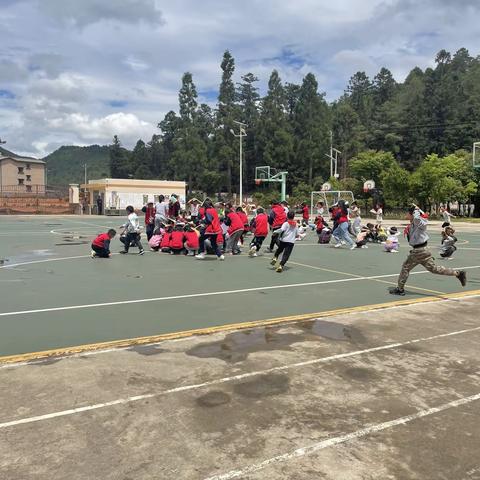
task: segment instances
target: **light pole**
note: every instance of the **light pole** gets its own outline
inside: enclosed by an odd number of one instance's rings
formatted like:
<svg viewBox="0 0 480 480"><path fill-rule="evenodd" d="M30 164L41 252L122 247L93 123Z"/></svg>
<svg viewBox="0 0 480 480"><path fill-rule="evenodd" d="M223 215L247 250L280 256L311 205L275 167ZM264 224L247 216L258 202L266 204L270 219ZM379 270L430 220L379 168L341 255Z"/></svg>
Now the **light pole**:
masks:
<svg viewBox="0 0 480 480"><path fill-rule="evenodd" d="M247 136L246 129L247 125L241 122L235 121L233 122L239 126L239 134L235 134L234 130L230 128L230 131L234 136L239 138L239 169L240 167L239 174L239 185L240 207L243 203L243 157L242 151L243 141L243 137Z"/></svg>

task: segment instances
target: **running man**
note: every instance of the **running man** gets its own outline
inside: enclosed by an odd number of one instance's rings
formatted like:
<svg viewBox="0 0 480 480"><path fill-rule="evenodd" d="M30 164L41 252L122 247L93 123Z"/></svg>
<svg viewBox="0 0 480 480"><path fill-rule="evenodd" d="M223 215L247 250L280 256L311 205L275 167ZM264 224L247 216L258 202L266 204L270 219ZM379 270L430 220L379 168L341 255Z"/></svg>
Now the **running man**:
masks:
<svg viewBox="0 0 480 480"><path fill-rule="evenodd" d="M456 270L436 265L430 251L427 246L429 238L427 231L428 222L423 213L416 205L412 205L408 211L406 218L410 221L410 225L406 230L408 242L412 248L407 258L403 264L398 280L398 286L389 288L390 294L404 296L405 294L404 287L408 279L410 271L418 265L422 265L426 269L432 273L441 275L454 276L459 280L462 286L466 286L466 272L462 270Z"/></svg>

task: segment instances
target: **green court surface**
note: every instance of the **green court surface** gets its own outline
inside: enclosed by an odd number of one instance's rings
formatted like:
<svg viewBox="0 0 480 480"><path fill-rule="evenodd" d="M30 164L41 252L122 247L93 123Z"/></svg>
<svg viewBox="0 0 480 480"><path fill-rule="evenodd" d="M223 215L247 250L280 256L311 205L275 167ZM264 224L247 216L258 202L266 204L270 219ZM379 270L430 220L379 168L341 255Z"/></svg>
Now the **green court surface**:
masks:
<svg viewBox="0 0 480 480"><path fill-rule="evenodd" d="M90 242L95 234L122 223L123 218L58 216L33 217L0 217L0 325L0 357L114 341L289 316L327 311L343 308L399 301L399 297L388 295L387 288L395 283L402 263L408 251L405 240L401 241L400 254L385 254L381 245L353 251L317 245L315 233L309 233L305 239L297 244L284 272L277 274L269 264L269 253L252 259L245 254L218 261L213 257L200 261L187 257L148 252L142 258L134 248L128 256L113 255L111 259L90 259ZM436 256L440 227L432 224L430 245L438 262L456 268L467 268L468 284L464 289L455 278L432 275L417 266L407 285L407 299L417 299L463 291L474 291L480 288L480 235L474 227L458 228L459 248L453 260L445 261ZM112 243L112 252L118 252L122 247L117 237Z"/></svg>

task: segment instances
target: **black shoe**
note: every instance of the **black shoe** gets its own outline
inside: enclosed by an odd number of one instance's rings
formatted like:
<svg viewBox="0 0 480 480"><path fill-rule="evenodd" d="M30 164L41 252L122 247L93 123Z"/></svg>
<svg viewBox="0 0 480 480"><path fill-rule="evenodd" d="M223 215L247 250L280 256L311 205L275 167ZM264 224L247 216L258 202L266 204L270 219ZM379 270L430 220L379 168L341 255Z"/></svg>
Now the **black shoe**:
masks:
<svg viewBox="0 0 480 480"><path fill-rule="evenodd" d="M144 255L145 251L143 249L138 252L140 256L141 255ZM171 252L172 254L174 253L172 252Z"/></svg>
<svg viewBox="0 0 480 480"><path fill-rule="evenodd" d="M405 296L405 293L404 289L401 289L397 287L392 287L390 288L389 289L389 293L393 295Z"/></svg>
<svg viewBox="0 0 480 480"><path fill-rule="evenodd" d="M118 253L122 254L127 254L128 252L124 250L123 250Z"/></svg>
<svg viewBox="0 0 480 480"><path fill-rule="evenodd" d="M463 271L459 271L457 277L463 287L465 287L467 282L467 277L466 272L462 270Z"/></svg>

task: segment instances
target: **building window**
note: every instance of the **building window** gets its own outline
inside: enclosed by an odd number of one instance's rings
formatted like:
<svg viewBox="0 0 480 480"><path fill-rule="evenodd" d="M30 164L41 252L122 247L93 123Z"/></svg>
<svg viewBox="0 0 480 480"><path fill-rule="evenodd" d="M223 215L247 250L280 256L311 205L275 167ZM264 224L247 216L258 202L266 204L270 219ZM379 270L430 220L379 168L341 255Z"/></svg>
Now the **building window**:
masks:
<svg viewBox="0 0 480 480"><path fill-rule="evenodd" d="M26 191L28 192L32 192L32 186L28 185L26 187Z"/></svg>
<svg viewBox="0 0 480 480"><path fill-rule="evenodd" d="M24 174L24 167L18 167L18 174Z"/></svg>
<svg viewBox="0 0 480 480"><path fill-rule="evenodd" d="M31 175L26 175L26 179L27 181L31 181Z"/></svg>
<svg viewBox="0 0 480 480"><path fill-rule="evenodd" d="M27 162L26 167L26 169L29 170L31 169L30 163L29 165Z"/></svg>
<svg viewBox="0 0 480 480"><path fill-rule="evenodd" d="M24 185L24 179L18 179L18 185Z"/></svg>

